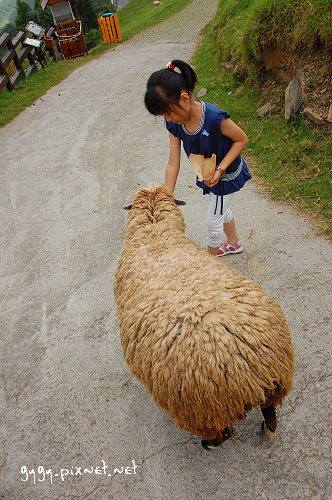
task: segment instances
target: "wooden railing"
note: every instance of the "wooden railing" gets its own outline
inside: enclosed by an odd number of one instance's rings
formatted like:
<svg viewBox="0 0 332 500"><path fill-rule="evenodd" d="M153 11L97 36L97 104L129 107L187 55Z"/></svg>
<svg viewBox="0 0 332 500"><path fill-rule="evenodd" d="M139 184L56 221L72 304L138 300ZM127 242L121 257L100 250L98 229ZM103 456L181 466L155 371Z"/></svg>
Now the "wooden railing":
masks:
<svg viewBox="0 0 332 500"><path fill-rule="evenodd" d="M25 38L25 33L21 31L11 40L9 33L3 33L0 39L0 52L3 48L7 48L7 51L1 59L0 57L0 94L6 86L8 91L12 91L17 84L25 77L27 77L37 70L35 62L37 55L34 48L30 46L24 46L17 55L16 49L18 46ZM14 74L11 78L6 71L8 67L13 60L16 70ZM29 65L25 71L23 68L23 63L27 58Z"/></svg>
<svg viewBox="0 0 332 500"><path fill-rule="evenodd" d="M51 26L46 35L40 36L41 48L36 48L32 45L28 45L28 39L26 39L26 44L22 43L22 48L18 54L17 48L21 42L25 40L26 34L21 31L11 40L10 35L5 32L0 39L0 53L4 51L4 55L0 59L0 94L6 86L8 91L13 90L15 86L19 83L22 78L32 75L37 69L36 61L40 64L43 69L43 63L46 63L46 53L47 55L47 62L58 61L62 59L61 49L55 33L55 28Z"/></svg>

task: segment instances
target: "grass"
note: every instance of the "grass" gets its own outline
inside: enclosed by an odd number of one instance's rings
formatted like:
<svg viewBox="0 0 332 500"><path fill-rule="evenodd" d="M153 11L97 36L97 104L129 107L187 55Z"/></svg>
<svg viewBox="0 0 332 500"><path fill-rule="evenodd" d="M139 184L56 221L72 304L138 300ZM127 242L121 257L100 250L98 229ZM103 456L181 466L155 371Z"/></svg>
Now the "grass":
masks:
<svg viewBox="0 0 332 500"><path fill-rule="evenodd" d="M262 55L267 48L280 45L283 53L296 54L310 53L318 47L324 45L332 47L332 0L316 0L312 1L304 0L223 0L219 5L219 9L215 19L215 28L218 32L217 50L220 61L230 60L242 62L247 65L250 73L256 73L257 69L262 63Z"/></svg>
<svg viewBox="0 0 332 500"><path fill-rule="evenodd" d="M258 81L247 84L238 82L233 75L227 72L220 63L220 51L212 35L216 20L205 27L205 36L193 59L198 78L197 90L204 87L208 91L204 99L231 113L232 119L247 132L250 142L244 152L255 178L263 181L271 197L289 202L314 217L324 233L332 239L332 172L331 168L332 148L332 139L330 131L322 130L311 125L305 125L300 115L288 121L284 120L283 98L286 85L275 83L269 93L275 92L274 98L278 105L278 95L281 106L273 116L259 117L254 109L262 96L262 84Z"/></svg>
<svg viewBox="0 0 332 500"><path fill-rule="evenodd" d="M9 92L5 88L0 95L0 127L6 125L28 106L47 92L53 86L57 85L67 77L77 68L104 54L117 44L101 44L89 51L89 55L75 59L62 61L58 63L52 63L45 67L44 71L38 71L28 78L23 80L15 87L14 91ZM120 25L123 41L127 40L136 34L172 16L183 9L191 0L163 0L162 5L154 8L152 0L131 0L124 8L118 11Z"/></svg>

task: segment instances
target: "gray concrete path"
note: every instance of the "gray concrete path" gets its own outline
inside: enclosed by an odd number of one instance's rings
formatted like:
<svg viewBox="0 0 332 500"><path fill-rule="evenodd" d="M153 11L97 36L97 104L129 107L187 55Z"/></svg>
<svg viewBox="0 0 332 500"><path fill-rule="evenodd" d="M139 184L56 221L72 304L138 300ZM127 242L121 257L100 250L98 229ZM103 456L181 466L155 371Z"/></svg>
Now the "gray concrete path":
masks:
<svg viewBox="0 0 332 500"><path fill-rule="evenodd" d="M194 50L200 28L214 15L218 1L193 1L182 14L80 68L0 131L1 253L1 333L0 424L1 428L0 471L0 499L11 500L100 500L305 499L332 499L331 373L332 333L331 301L332 295L331 244L317 235L310 222L298 216L291 207L268 200L253 181L234 197L233 208L245 250L242 255L225 257L234 267L257 281L283 308L292 332L297 366L294 388L280 410L280 433L273 442L260 434L261 415L257 409L236 426L236 438L214 452L204 451L198 438L177 430L168 414L157 407L143 386L132 377L122 357L112 289L114 274L122 247L126 205L138 189L152 180L163 181L168 155L168 137L162 120L148 116L142 101L147 76L175 57L189 59ZM195 186L194 172L184 157L175 196L187 202L183 209L189 235L204 248L206 201Z"/></svg>

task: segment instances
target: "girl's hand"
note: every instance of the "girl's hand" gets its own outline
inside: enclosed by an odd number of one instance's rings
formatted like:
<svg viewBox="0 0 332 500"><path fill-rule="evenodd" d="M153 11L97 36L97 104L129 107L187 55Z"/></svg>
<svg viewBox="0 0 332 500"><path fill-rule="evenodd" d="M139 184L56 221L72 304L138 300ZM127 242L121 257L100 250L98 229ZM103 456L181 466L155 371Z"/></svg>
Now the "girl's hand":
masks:
<svg viewBox="0 0 332 500"><path fill-rule="evenodd" d="M225 169L224 171L221 167L219 170L215 170L213 177L210 181L205 181L206 186L208 187L212 187L218 183L222 175L223 176L225 173Z"/></svg>

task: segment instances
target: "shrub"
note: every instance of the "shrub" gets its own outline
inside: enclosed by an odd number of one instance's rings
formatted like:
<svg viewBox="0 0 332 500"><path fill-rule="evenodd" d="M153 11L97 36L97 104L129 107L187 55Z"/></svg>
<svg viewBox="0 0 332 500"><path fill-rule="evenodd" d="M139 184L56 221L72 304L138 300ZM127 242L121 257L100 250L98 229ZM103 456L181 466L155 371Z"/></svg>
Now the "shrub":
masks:
<svg viewBox="0 0 332 500"><path fill-rule="evenodd" d="M89 50L97 45L102 42L101 36L99 28L98 29L94 29L85 34L85 39L87 46L88 50Z"/></svg>

